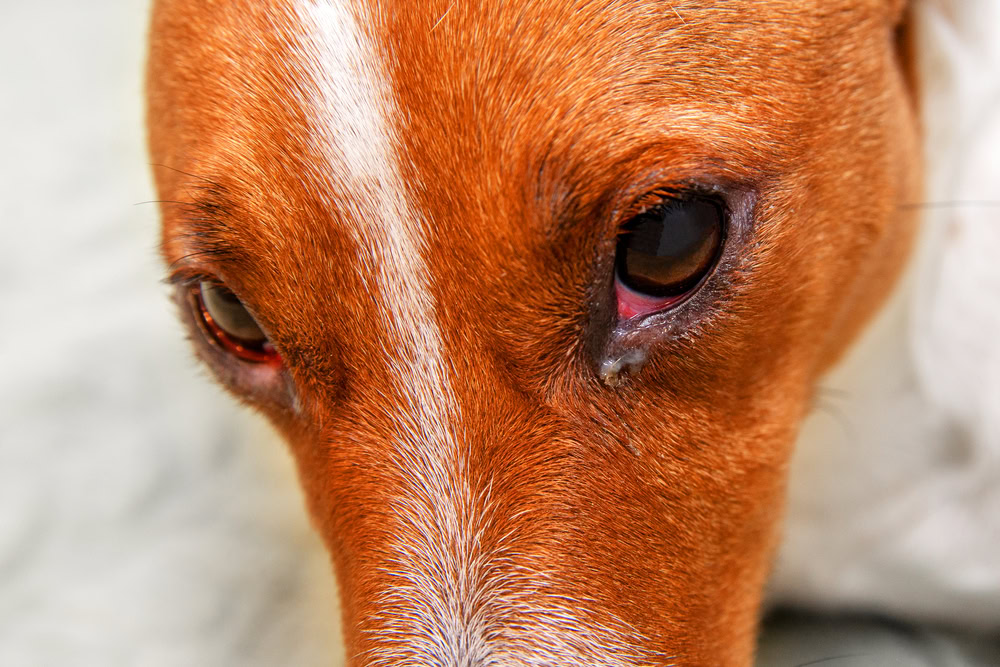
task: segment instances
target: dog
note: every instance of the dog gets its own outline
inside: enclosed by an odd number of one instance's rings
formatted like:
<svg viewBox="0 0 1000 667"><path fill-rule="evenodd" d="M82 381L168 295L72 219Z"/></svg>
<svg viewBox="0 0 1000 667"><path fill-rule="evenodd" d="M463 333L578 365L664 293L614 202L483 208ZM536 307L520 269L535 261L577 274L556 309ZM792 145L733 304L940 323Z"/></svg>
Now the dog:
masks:
<svg viewBox="0 0 1000 667"><path fill-rule="evenodd" d="M339 580L347 654L354 665L748 665L752 662L763 589L777 542L791 447L820 375L837 360L887 296L911 248L920 185L919 130L904 0L666 0L489 2L358 0L155 0L147 78L149 144L163 220L163 251L196 352L235 396L269 417L291 446L313 522L328 548Z"/></svg>

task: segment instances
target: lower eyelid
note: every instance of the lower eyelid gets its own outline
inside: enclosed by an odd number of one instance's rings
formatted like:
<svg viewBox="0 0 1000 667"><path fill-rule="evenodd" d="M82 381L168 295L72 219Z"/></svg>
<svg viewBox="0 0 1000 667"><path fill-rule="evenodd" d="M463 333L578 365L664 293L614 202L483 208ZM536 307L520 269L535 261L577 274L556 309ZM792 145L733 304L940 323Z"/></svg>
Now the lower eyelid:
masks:
<svg viewBox="0 0 1000 667"><path fill-rule="evenodd" d="M631 290L616 278L615 283L615 293L617 304L618 317L622 320L663 310L677 304L687 298L688 294L669 297L650 297Z"/></svg>
<svg viewBox="0 0 1000 667"><path fill-rule="evenodd" d="M183 311L183 318L192 332L190 336L198 357L210 368L222 383L236 393L255 402L295 409L297 404L295 391L281 357L277 357L279 362L249 363L234 356L221 347L206 330L191 296L189 286L180 288L177 299Z"/></svg>

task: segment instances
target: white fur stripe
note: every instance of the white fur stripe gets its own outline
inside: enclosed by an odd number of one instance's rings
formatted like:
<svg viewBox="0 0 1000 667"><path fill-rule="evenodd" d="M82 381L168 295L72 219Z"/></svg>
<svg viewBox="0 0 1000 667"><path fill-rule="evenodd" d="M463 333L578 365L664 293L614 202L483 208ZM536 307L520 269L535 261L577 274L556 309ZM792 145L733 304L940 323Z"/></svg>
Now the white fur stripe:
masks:
<svg viewBox="0 0 1000 667"><path fill-rule="evenodd" d="M407 477L409 485L393 508L402 525L390 574L396 579L382 604L398 611L381 630L384 639L396 632L409 640L408 654L451 664L475 658L485 647L469 615L478 593L470 496L463 455L451 432L458 427L459 409L450 384L425 261L424 225L420 215L408 205L408 188L398 169L396 153L397 142L391 120L399 117L389 84L389 73L361 7L350 7L341 0L319 0L300 4L299 18L307 29L304 56L314 79L311 119L315 145L327 155L329 177L352 196L336 203L359 248L361 275L379 305L387 337L389 364L403 403L392 408L397 427L394 466ZM373 664L397 664L399 655L370 655ZM400 609L406 609L407 627L400 627ZM425 638L423 647L414 645L414 635Z"/></svg>
<svg viewBox="0 0 1000 667"><path fill-rule="evenodd" d="M425 437L439 445L452 442L446 424L451 423L458 412L441 355L442 346L429 287L429 274L423 258L425 248L422 219L407 203L408 190L397 168L394 134L386 119L397 116L378 50L363 30L357 17L339 0L323 0L305 5L304 14L312 31L307 59L313 70L317 94L312 120L316 143L326 153L331 175L353 195L337 202L361 255L361 278L367 280L370 272L376 277L368 286L380 305L388 335L395 338L399 378L415 413L423 417L419 426Z"/></svg>
<svg viewBox="0 0 1000 667"><path fill-rule="evenodd" d="M401 117L392 95L388 69L363 8L349 5L349 0L299 0L297 19L302 25L304 62L314 81L306 99L315 149L327 157L320 181L350 194L334 203L359 249L360 275L378 304L386 337L387 357L402 403L390 406L397 430L389 464L406 479L392 510L399 520L393 561L384 573L393 579L379 603L382 610L375 650L365 658L368 665L437 664L445 666L499 664L602 664L611 667L649 663L634 652L636 632L618 619L610 627L581 621L574 606L557 594L542 600L532 598L548 588L546 575L496 569L506 555L483 548L479 537L494 518L489 487L473 492L466 467L460 410L453 393L430 288L430 275L425 262L425 220L408 204L413 187L402 178L396 153L399 143L392 121ZM499 636L507 614L530 622L535 629Z"/></svg>

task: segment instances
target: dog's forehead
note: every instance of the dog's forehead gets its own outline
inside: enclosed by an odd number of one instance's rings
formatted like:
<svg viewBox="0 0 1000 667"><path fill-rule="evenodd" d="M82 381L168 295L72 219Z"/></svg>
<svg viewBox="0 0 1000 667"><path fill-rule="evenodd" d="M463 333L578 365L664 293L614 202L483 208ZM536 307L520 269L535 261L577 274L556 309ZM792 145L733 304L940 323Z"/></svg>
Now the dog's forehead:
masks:
<svg viewBox="0 0 1000 667"><path fill-rule="evenodd" d="M715 143L707 152L723 153L727 141L764 146L765 134L793 133L804 96L788 101L851 58L851 31L877 16L875 0L737 2L592 1L500 3L304 0L276 3L222 3L208 6L181 0L162 0L160 15L166 29L154 30L154 38L171 33L170 52L158 59L174 76L157 77L158 85L174 83L164 104L187 118L179 126L208 126L209 132L190 132L203 144L191 151L263 190L277 191L295 186L329 195L336 207L372 195L372 189L398 185L418 208L436 208L436 226L454 237L455 217L439 209L513 205L511 195L540 200L543 178L559 172L561 188L587 191L621 175L610 173L638 148L666 132ZM513 210L492 216L497 228L522 224ZM396 161L394 180L381 182L388 159ZM278 172L301 174L303 183L277 178ZM736 126L733 113L754 121ZM316 169L317 157L326 161L327 172ZM834 39L844 48L829 49ZM359 191L357 177L367 181Z"/></svg>
<svg viewBox="0 0 1000 667"><path fill-rule="evenodd" d="M225 123L248 105L280 107L283 114L308 115L317 100L310 83L334 93L323 112L344 151L375 132L370 120L398 127L398 146L422 171L463 172L539 158L561 136L574 154L561 156L585 169L610 160L609 146L640 143L644 113L649 107L682 106L689 116L771 103L851 57L850 31L877 14L874 1L838 0L822 3L781 1L712 3L635 0L630 2L544 1L513 3L440 1L415 3L392 0L295 0L291 2L234 4L220 9L178 9L196 16L208 12L210 42L205 43L202 21L188 21L201 35L198 44L170 56L185 64L184 78L205 78L206 88L220 90L185 108L214 107ZM361 165L358 155L344 154L345 161ZM263 125L288 124L273 118Z"/></svg>
<svg viewBox="0 0 1000 667"><path fill-rule="evenodd" d="M233 217L236 238L272 276L295 272L289 256L359 257L342 248L382 248L394 257L360 253L360 262L328 262L335 281L389 258L401 269L400 282L417 269L406 263L422 257L435 273L460 265L441 253L466 253L462 259L483 265L482 275L498 274L554 223L560 201L597 199L632 178L636 153L653 144L671 149L647 161L688 177L705 163L722 164L739 175L797 164L817 128L836 125L819 117L844 110L816 104L815 91L851 82L839 73L865 68L858 45L885 25L878 0L733 2L587 1L501 3L298 0L269 3L197 3L190 0L161 0L154 30L152 106L160 119L152 143L156 161L224 181L235 205L247 214Z"/></svg>
<svg viewBox="0 0 1000 667"><path fill-rule="evenodd" d="M832 57L818 39L811 43L819 20L839 24L827 32L840 32L862 12L819 10L809 2L683 3L684 13L667 1L592 2L460 3L449 0L418 4L392 1L325 0L294 5L297 56L322 93L330 141L345 150L384 129L396 134L392 143L406 172L423 175L425 191L443 185L435 199L440 203L456 191L473 189L489 199L512 193L511 183L527 185L530 177L547 169L560 171L567 188L610 176L608 167L629 158L629 153L669 132L724 142L734 128L729 118L736 108L745 116L770 108L821 76ZM796 110L785 113L755 113L762 132L787 130ZM363 164L358 155L343 154L344 163Z"/></svg>
<svg viewBox="0 0 1000 667"><path fill-rule="evenodd" d="M159 59L176 73L172 103L204 124L213 119L218 133L238 135L239 131L284 130L281 145L293 153L302 131L321 131L336 146L343 164L364 167L370 152L350 152L391 131L403 165L444 180L477 172L480 179L512 178L512 173L496 174L497 167L527 172L556 149L567 171L577 167L580 181L642 142L649 125L686 125L710 137L714 131L706 117L755 108L776 110L776 103L851 58L853 30L879 16L880 0L729 2L638 0L614 2L583 0L512 3L439 1L415 3L396 0L290 0L281 2L200 4L184 0L160 0L160 18L173 38L170 52ZM775 113L754 118L763 126L788 127L787 108ZM270 137L247 137L253 148L269 146ZM660 112L655 122L645 120L653 107Z"/></svg>

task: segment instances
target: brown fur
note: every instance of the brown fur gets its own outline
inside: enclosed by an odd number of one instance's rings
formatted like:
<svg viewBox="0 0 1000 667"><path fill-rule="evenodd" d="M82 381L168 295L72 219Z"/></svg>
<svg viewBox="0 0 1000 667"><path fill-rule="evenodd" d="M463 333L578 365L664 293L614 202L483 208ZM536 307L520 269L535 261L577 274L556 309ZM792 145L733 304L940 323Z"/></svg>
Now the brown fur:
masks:
<svg viewBox="0 0 1000 667"><path fill-rule="evenodd" d="M911 243L912 221L898 206L916 198L918 167L914 113L895 39L898 9L883 0L654 1L414 2L371 1L400 110L404 179L422 185L405 196L429 217L431 290L463 422L457 426L468 469L445 473L472 486L467 521L485 592L476 610L498 664L536 664L531 653L601 664L608 641L591 641L590 626L606 629L626 664L750 665L762 591L776 539L790 448L819 374L835 360L887 293ZM392 442L402 409L377 313L343 224L348 209L327 205L359 196L320 176L297 86L295 26L278 2L157 0L154 10L149 78L149 129L155 174L164 205L164 252L175 273L218 276L242 297L281 351L285 367L262 382L228 366L201 340L202 354L237 394L270 416L291 443L316 526L329 547L340 583L348 649L356 664L467 664L420 647L419 635L430 632L397 589L391 544L411 531L397 510L402 497L433 511L434 498L420 498ZM726 266L693 315L669 331L615 329L609 297L615 234L631 201L659 186L708 181L746 193L747 226ZM649 362L614 388L599 382L598 363L621 346L640 343L649 349ZM581 627L542 623L531 612L570 604Z"/></svg>

